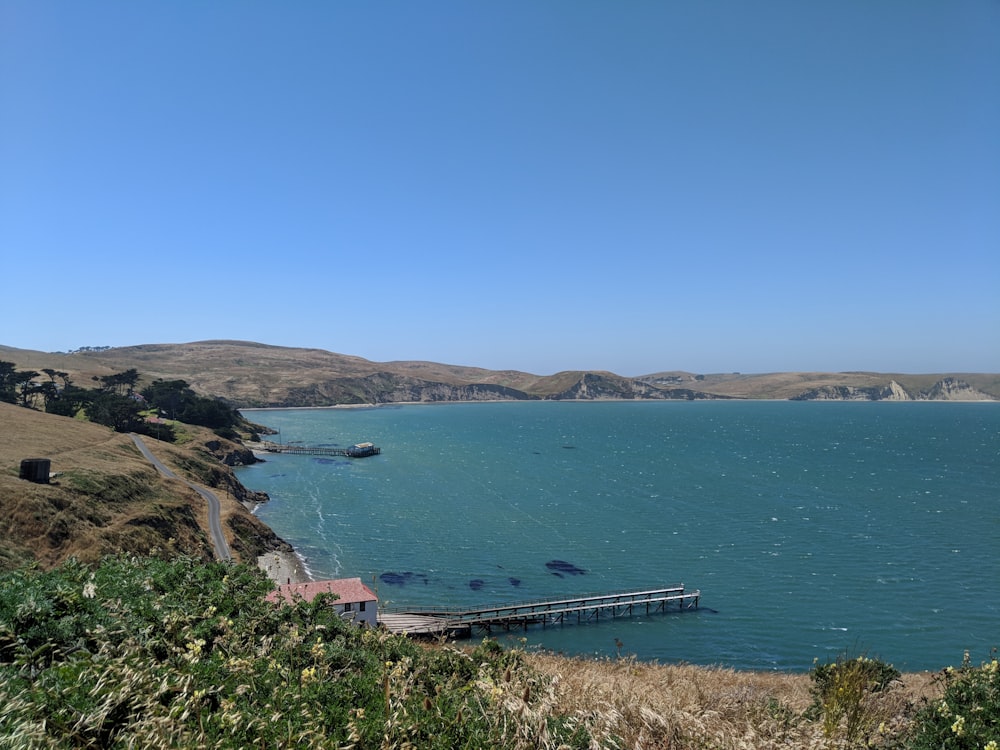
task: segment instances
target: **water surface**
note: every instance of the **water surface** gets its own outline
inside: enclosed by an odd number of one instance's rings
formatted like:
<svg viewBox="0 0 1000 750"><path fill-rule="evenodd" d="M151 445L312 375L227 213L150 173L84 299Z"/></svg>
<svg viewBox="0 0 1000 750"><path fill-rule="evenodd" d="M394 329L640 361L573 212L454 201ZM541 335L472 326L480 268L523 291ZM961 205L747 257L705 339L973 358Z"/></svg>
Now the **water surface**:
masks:
<svg viewBox="0 0 1000 750"><path fill-rule="evenodd" d="M239 471L245 485L271 494L258 516L300 551L315 577L359 576L391 605L482 605L683 583L703 592L699 611L601 622L597 625L528 630L528 643L573 654L615 655L617 638L637 658L750 668L805 669L844 650L867 651L906 669L935 669L960 662L964 649L981 659L1000 643L1000 405L989 403L812 403L766 402L550 402L420 405L356 409L247 411L248 418L280 430L280 441L339 447L370 439L382 448L381 456L356 460L284 455ZM561 560L581 572L546 565Z"/></svg>

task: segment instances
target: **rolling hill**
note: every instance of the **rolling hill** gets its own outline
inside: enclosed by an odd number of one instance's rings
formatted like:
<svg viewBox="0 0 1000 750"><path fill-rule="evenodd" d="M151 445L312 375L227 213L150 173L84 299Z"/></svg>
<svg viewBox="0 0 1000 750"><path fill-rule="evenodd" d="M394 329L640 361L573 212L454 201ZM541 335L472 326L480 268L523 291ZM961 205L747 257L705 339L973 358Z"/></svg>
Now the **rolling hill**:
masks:
<svg viewBox="0 0 1000 750"><path fill-rule="evenodd" d="M373 362L362 358L316 349L283 347L243 341L203 341L182 344L151 344L64 353L47 353L0 346L0 360L14 362L19 370L48 368L70 373L74 382L83 386L91 378L135 368L147 383L156 378L185 380L199 393L220 398L237 407L299 407L407 402L549 399L758 399L945 400L1000 400L1000 374L949 373L917 374L853 372L832 373L702 374L674 371L629 378L605 371L567 371L544 376L511 370L494 370L421 361Z"/></svg>

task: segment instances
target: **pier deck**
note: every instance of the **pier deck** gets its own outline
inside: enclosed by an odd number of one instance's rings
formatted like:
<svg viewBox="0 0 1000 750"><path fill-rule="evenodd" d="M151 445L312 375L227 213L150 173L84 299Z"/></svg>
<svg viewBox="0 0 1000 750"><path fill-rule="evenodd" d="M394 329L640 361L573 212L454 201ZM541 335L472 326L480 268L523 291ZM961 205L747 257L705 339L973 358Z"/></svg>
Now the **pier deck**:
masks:
<svg viewBox="0 0 1000 750"><path fill-rule="evenodd" d="M465 610L442 608L416 608L388 611L379 614L379 622L392 632L420 635L449 635L467 638L475 632L491 633L494 628L509 631L516 628L525 630L531 625L547 626L598 621L601 616L615 618L643 614L664 613L674 604L678 611L698 608L701 594L699 590L686 591L682 585L664 588L593 595L564 599L518 603Z"/></svg>
<svg viewBox="0 0 1000 750"><path fill-rule="evenodd" d="M260 443L251 445L253 449L269 453L330 456L342 456L354 458L366 457L381 454L381 449L371 443L360 443L346 448L319 446L310 446L294 444L281 444L268 441L261 441Z"/></svg>

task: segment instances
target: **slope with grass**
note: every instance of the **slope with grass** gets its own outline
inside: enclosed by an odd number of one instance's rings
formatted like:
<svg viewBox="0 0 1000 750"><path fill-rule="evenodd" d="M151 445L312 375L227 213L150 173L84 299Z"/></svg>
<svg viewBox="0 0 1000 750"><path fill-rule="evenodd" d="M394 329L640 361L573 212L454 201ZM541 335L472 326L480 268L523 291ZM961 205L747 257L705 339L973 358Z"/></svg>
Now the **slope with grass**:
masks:
<svg viewBox="0 0 1000 750"><path fill-rule="evenodd" d="M48 568L71 557L94 563L105 555L119 553L147 554L161 548L207 560L214 554L208 534L208 516L205 501L182 480L161 477L128 436L91 423L0 403L0 568L11 568L32 560ZM269 550L290 551L290 547L251 514L244 505L262 499L242 486L222 459L245 450L203 429L184 425L182 444L176 445L146 438L151 450L180 477L204 487L213 488L223 504L222 519L228 543L240 559L251 560ZM28 458L50 458L53 476L49 484L37 484L19 478L21 460Z"/></svg>
<svg viewBox="0 0 1000 750"><path fill-rule="evenodd" d="M30 351L0 346L0 360L14 362L19 369L51 369L70 373L75 383L136 368L147 383L157 378L186 380L200 394L221 398L238 407L311 407L341 404L518 399L685 399L715 398L790 399L815 393L824 398L836 397L838 387L876 394L894 382L912 399L1000 399L1000 375L968 373L915 374L855 372L826 373L702 374L674 371L629 378L606 371L566 371L544 376L511 370L494 370L421 361L377 362L318 349L281 347L242 341L203 341L183 344L150 344L65 354Z"/></svg>

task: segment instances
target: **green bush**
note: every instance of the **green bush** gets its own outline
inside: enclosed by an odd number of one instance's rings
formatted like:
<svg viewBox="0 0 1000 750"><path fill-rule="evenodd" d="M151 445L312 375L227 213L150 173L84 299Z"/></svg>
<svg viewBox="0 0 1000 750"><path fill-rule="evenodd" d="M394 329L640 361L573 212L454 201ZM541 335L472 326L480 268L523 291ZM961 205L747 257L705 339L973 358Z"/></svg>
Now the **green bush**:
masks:
<svg viewBox="0 0 1000 750"><path fill-rule="evenodd" d="M948 750L953 749L998 750L1000 746L1000 667L994 651L990 660L977 667L973 666L967 652L960 668L947 668L942 674L944 690L942 699L928 704L917 713L908 747L914 750Z"/></svg>
<svg viewBox="0 0 1000 750"><path fill-rule="evenodd" d="M829 738L840 737L849 748L868 741L878 727L880 715L878 702L873 700L873 696L888 689L902 675L891 665L881 660L863 655L854 657L842 655L832 662L815 665L811 673L814 700L813 713L821 716L824 735Z"/></svg>
<svg viewBox="0 0 1000 750"><path fill-rule="evenodd" d="M264 601L273 584L256 568L223 562L111 558L93 570L72 561L48 573L30 568L0 575L0 747L34 748L343 747L395 747L448 748L557 746L568 738L585 747L587 738L547 724L550 687L525 668L519 652L504 652L488 642L468 653L447 647L424 648L403 637L343 623L325 597L289 606Z"/></svg>

